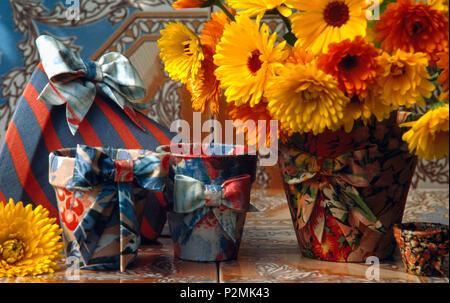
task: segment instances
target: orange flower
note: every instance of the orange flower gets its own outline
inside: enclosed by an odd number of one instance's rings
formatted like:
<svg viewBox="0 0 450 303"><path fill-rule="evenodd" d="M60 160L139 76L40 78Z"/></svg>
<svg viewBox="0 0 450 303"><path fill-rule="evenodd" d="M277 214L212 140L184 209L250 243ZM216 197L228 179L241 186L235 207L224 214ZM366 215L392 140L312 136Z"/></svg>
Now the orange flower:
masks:
<svg viewBox="0 0 450 303"><path fill-rule="evenodd" d="M173 4L173 8L176 9L194 8L198 8L207 7L211 6L213 2L212 0L179 0L174 3Z"/></svg>
<svg viewBox="0 0 450 303"><path fill-rule="evenodd" d="M216 47L222 36L225 24L230 22L229 18L222 11L211 14L211 19L205 24L200 37L204 55L204 60L203 60L199 71L197 77L190 79L187 83L187 89L191 94L192 108L196 111L204 112L207 107L208 103L212 114L219 114L219 98L221 95L221 91L219 87L220 82L217 79L214 73L217 67L214 63L213 57L215 53Z"/></svg>
<svg viewBox="0 0 450 303"><path fill-rule="evenodd" d="M256 127L253 129L248 129L242 125L236 125L237 131L238 134L245 133L246 140L248 145L252 146L253 145L258 146L259 139L265 140L266 146L270 146L270 137L271 131L270 126L270 122L272 118L266 107L267 104L265 102L261 102L252 107L247 103L246 103L241 106L236 106L235 103L229 103L227 106L227 116L234 121L239 120L243 123L250 121L254 121ZM266 138L260 138L263 134L258 133L258 120L266 121ZM276 134L279 135L280 131Z"/></svg>
<svg viewBox="0 0 450 303"><path fill-rule="evenodd" d="M319 242L314 236L314 239L311 243L314 254L319 258L323 260L328 260L332 261L333 256L333 252L334 250L335 252L338 247L339 243L336 241L339 240L332 235L330 234L324 234L322 242Z"/></svg>
<svg viewBox="0 0 450 303"><path fill-rule="evenodd" d="M449 42L449 19L440 11L433 9L428 5L423 2L414 3L414 0L400 0L388 5L387 9L375 26L376 42L382 42L382 48L386 51L392 53L397 49L401 49L407 52L422 52L426 53L431 64L435 64L438 59L437 53L448 50Z"/></svg>
<svg viewBox="0 0 450 303"><path fill-rule="evenodd" d="M440 59L437 63L438 67L442 69L443 69L438 79L438 83L442 84L442 90L441 99L444 100L448 100L449 96L449 51L447 48L447 51L438 54L440 58Z"/></svg>
<svg viewBox="0 0 450 303"><path fill-rule="evenodd" d="M314 56L311 52L307 51L302 47L301 48L300 44L296 44L296 46L292 48L286 61L287 63L298 64L306 65L314 60Z"/></svg>
<svg viewBox="0 0 450 303"><path fill-rule="evenodd" d="M213 114L219 114L219 98L221 94L218 81L214 74L216 67L213 62L213 51L207 46L203 46L203 50L205 58L204 59L199 70L197 77L189 79L186 86L191 95L192 107L194 111L198 111L204 113L209 102L210 112Z"/></svg>
<svg viewBox="0 0 450 303"><path fill-rule="evenodd" d="M333 75L335 79L339 82L339 88L351 98L355 95L366 97L367 95L368 86L374 83L376 77L382 70L376 59L379 55L379 52L373 45L366 42L363 37L359 36L352 41L348 39L338 43L329 44L328 53L323 54L319 57L318 64L319 68L329 74Z"/></svg>
<svg viewBox="0 0 450 303"><path fill-rule="evenodd" d="M230 20L224 12L218 10L218 12L211 14L211 19L207 23L203 24L202 34L200 37L201 44L204 45L210 46L214 53L217 45L222 37L225 25L231 22Z"/></svg>

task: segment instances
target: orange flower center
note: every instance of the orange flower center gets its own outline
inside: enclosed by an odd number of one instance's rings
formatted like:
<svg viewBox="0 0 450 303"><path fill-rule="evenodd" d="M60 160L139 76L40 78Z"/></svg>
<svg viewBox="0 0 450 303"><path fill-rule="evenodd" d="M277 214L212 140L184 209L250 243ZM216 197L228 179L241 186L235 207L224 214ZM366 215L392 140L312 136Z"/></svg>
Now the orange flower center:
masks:
<svg viewBox="0 0 450 303"><path fill-rule="evenodd" d="M424 31L424 27L422 23L417 21L412 24L411 29L412 35L419 35Z"/></svg>
<svg viewBox="0 0 450 303"><path fill-rule="evenodd" d="M342 1L333 1L327 5L324 11L324 18L327 23L331 26L340 27L346 23L349 19L349 9L346 3Z"/></svg>
<svg viewBox="0 0 450 303"><path fill-rule="evenodd" d="M391 68L391 72L392 76L397 77L404 75L406 72L405 67L396 65L392 65Z"/></svg>
<svg viewBox="0 0 450 303"><path fill-rule="evenodd" d="M358 60L357 56L352 55L348 55L342 59L339 63L340 68L341 68L345 70L351 70L357 67L358 65Z"/></svg>
<svg viewBox="0 0 450 303"><path fill-rule="evenodd" d="M261 68L263 63L260 59L260 56L261 54L259 50L254 50L251 55L251 57L249 57L247 65L252 74L255 75Z"/></svg>
<svg viewBox="0 0 450 303"><path fill-rule="evenodd" d="M21 260L24 256L24 243L20 240L15 239L11 239L6 241L1 244L0 245L0 260L3 260L10 264L13 264Z"/></svg>

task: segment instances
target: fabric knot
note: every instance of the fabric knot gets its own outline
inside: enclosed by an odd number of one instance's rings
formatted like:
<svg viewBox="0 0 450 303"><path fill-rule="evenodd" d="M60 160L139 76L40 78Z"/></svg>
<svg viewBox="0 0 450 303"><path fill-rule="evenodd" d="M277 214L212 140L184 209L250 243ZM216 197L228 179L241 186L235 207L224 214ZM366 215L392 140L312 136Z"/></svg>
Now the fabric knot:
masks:
<svg viewBox="0 0 450 303"><path fill-rule="evenodd" d="M95 81L99 82L103 81L103 74L101 68L96 62L87 60L83 60L84 63L86 67L85 74L86 79L91 81Z"/></svg>
<svg viewBox="0 0 450 303"><path fill-rule="evenodd" d="M133 182L134 178L134 162L131 160L116 160L114 161L115 165L115 177L114 181L117 182Z"/></svg>
<svg viewBox="0 0 450 303"><path fill-rule="evenodd" d="M208 207L217 207L221 206L222 202L222 187L218 185L205 185L205 197L206 195L205 202L205 206Z"/></svg>

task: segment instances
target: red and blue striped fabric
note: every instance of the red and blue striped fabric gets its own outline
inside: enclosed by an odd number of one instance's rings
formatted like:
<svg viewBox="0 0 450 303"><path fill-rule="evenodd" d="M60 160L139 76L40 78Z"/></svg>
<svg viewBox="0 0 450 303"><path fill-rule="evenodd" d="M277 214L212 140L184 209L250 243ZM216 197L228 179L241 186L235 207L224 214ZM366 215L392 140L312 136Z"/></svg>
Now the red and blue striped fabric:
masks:
<svg viewBox="0 0 450 303"><path fill-rule="evenodd" d="M0 203L13 198L15 202L21 201L25 204L31 203L43 206L49 210L52 217L59 218L56 199L54 190L48 181L48 157L51 152L63 148L75 148L79 143L95 147L105 147L155 150L158 146L169 144L173 134L163 127L142 114L137 114L138 119L145 128L145 132L135 125L116 104L107 98L97 94L94 103L80 126L76 134L72 135L66 121L66 106L52 106L36 99L49 81L41 63L36 69L24 91L9 126L3 143L0 150ZM148 240L155 240L159 235L166 221L165 202L162 194L152 193L146 208L141 231L144 243Z"/></svg>

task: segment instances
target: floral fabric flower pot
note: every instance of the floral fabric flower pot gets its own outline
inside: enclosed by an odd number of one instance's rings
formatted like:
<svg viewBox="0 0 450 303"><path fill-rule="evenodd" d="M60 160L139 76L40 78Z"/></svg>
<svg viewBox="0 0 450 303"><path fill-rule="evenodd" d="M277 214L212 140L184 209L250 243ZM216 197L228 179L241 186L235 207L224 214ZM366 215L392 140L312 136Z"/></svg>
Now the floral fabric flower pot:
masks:
<svg viewBox="0 0 450 303"><path fill-rule="evenodd" d="M160 154L144 150L124 150L108 148L93 148L79 145L76 149L65 149L56 151L50 154L49 159L50 165L49 180L55 191L63 234L66 245L65 253L66 257L77 257L80 268L99 270L125 270L135 259L141 240L140 229L145 209L154 192L162 193L168 170L168 155ZM166 212L153 212L154 216L165 218Z"/></svg>
<svg viewBox="0 0 450 303"><path fill-rule="evenodd" d="M448 255L449 251L449 225L426 223L407 223L405 224L398 224L394 226L394 234L400 249L405 270L409 273L417 275L434 276L444 274L444 257Z"/></svg>
<svg viewBox="0 0 450 303"><path fill-rule="evenodd" d="M235 154L236 146L219 144L203 145L203 150L201 155L194 155L193 151L202 146L194 144L192 145L177 145L184 147L186 152L181 154L171 153L167 199L173 198L168 216L168 221L174 245L174 255L180 259L205 262L229 260L237 257L246 216L246 212L250 209L250 194L251 186L255 179L257 156L246 154ZM162 146L157 151L170 152L170 146Z"/></svg>
<svg viewBox="0 0 450 303"><path fill-rule="evenodd" d="M367 257L374 256L384 259L391 256L394 251L395 245L392 228L394 224L401 223L405 205L416 163L416 158L409 154L406 143L402 142L402 131L398 126L397 120L393 117L382 123L376 123L370 126L359 125L351 133L339 132L327 132L318 136L310 134L303 136L295 135L289 143L280 145L279 163L284 179L285 189L300 249L305 256L327 261L352 262L364 262Z"/></svg>

